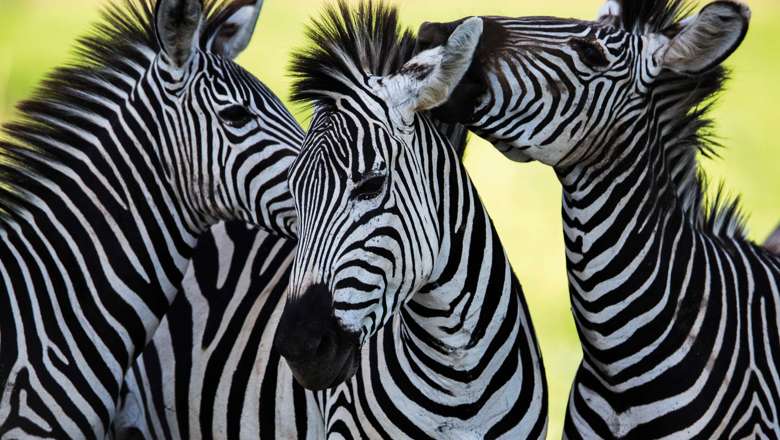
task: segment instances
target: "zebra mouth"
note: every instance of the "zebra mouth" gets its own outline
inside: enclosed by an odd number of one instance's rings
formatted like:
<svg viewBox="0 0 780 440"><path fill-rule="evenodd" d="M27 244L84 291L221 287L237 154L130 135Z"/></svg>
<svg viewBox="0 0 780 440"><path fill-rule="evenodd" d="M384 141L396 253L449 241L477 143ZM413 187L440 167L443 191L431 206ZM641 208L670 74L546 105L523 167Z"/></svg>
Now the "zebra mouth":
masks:
<svg viewBox="0 0 780 440"><path fill-rule="evenodd" d="M344 328L339 320L333 315L332 296L326 285L316 284L309 287L302 295L288 300L279 322L274 340L274 347L285 359L298 383L305 388L312 390L320 390L332 387L352 378L356 371L359 363L360 344L360 334Z"/></svg>
<svg viewBox="0 0 780 440"><path fill-rule="evenodd" d="M499 150L503 154L512 161L517 162L525 163L530 162L533 160L525 151L531 147L520 148L508 142L501 141L494 143L495 148Z"/></svg>
<svg viewBox="0 0 780 440"><path fill-rule="evenodd" d="M359 359L360 347L355 345L338 352L333 352L302 362L294 361L287 359L287 363L291 370L297 382L306 389L317 391L335 387L350 380L356 373L359 366Z"/></svg>
<svg viewBox="0 0 780 440"><path fill-rule="evenodd" d="M359 366L359 359L360 347L355 347L355 349L351 350L343 365L341 367L340 372L326 388L333 388L352 379L356 373Z"/></svg>

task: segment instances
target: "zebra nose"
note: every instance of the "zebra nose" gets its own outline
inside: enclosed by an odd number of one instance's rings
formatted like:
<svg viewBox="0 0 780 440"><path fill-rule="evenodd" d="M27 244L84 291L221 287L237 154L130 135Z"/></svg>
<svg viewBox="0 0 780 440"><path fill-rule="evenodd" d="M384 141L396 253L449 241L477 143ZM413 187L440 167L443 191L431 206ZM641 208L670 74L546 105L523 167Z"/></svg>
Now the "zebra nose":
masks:
<svg viewBox="0 0 780 440"><path fill-rule="evenodd" d="M335 348L336 342L334 336L336 321L332 313L332 305L331 296L327 288L323 285L312 285L298 298L290 298L286 304L275 335L274 346L281 355L291 362L301 363L324 357Z"/></svg>
<svg viewBox="0 0 780 440"><path fill-rule="evenodd" d="M322 338L320 334L314 329L304 324L299 323L298 325L294 325L280 326L277 330L274 345L280 355L284 357L289 362L299 364L313 361L318 355L318 353L324 352L328 342L328 338Z"/></svg>
<svg viewBox="0 0 780 440"><path fill-rule="evenodd" d="M320 390L332 387L351 378L357 370L360 358L359 334L345 330L334 315L331 294L325 285L313 285L297 298L289 298L281 317L274 340L274 347L284 358L297 382L305 388L312 390Z"/></svg>

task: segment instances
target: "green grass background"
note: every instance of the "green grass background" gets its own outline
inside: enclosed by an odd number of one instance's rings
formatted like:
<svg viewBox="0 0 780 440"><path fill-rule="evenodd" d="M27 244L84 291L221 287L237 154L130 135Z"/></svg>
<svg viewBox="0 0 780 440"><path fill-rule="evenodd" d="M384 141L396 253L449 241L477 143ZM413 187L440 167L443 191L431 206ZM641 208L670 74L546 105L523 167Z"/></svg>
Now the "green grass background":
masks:
<svg viewBox="0 0 780 440"><path fill-rule="evenodd" d="M550 387L550 438L559 438L568 390L581 354L569 309L560 217L560 189L552 171L537 164L516 164L504 159L485 142L474 137L466 155L466 164L498 228L515 270L524 286L542 348ZM730 194L742 195L752 238L761 242L780 220L780 142L776 134L780 124L780 37L780 2L776 0L754 0L749 3L753 10L753 19L747 39L727 64L733 69L733 77L715 109L716 131L726 148L720 151L721 158L706 162L705 166L714 182L723 179ZM85 33L97 18L100 5L109 0L0 0L0 123L13 117L15 103L28 96L46 72L72 58L75 38ZM317 13L326 0L267 0L252 45L238 60L286 101L290 82L285 73L291 50L305 44L302 30L309 17ZM601 0L388 0L400 7L405 24L416 29L422 21L447 21L470 15L547 15L593 18ZM295 115L305 122L305 113L294 108Z"/></svg>

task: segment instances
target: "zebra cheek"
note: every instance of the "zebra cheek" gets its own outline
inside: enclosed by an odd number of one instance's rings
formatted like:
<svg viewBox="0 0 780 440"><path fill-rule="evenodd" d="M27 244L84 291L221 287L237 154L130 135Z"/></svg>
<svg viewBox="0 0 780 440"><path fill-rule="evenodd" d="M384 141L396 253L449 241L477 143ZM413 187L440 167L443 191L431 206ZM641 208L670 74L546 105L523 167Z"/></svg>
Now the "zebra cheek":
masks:
<svg viewBox="0 0 780 440"><path fill-rule="evenodd" d="M366 320L366 315L365 311L355 310L346 311L336 310L334 314L343 329L348 332L361 334L365 333L364 323ZM343 298L346 302L354 303L362 301L365 298Z"/></svg>
<svg viewBox="0 0 780 440"><path fill-rule="evenodd" d="M356 202L351 200L349 208L349 218L351 222L357 224L362 222L366 223L365 217L368 210L364 203Z"/></svg>

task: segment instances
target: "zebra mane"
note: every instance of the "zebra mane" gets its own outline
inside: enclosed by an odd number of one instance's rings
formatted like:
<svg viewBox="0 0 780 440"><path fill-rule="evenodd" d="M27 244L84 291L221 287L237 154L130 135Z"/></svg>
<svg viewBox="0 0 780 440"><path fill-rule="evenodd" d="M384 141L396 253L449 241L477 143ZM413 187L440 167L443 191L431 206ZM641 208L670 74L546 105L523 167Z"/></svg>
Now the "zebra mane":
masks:
<svg viewBox="0 0 780 440"><path fill-rule="evenodd" d="M386 76L399 70L405 62L412 58L416 41L411 31L400 27L397 9L372 0L361 2L356 8L350 7L345 0L340 0L334 5L327 6L320 18L307 27L306 34L312 45L308 48L294 53L291 69L294 80L292 101L327 105L331 100L331 94L327 92L345 87L344 80L360 81L365 74Z"/></svg>
<svg viewBox="0 0 780 440"><path fill-rule="evenodd" d="M447 139L459 158L463 159L465 155L465 151L470 139L469 132L466 126L459 123L450 123L444 122L436 118L431 115L431 120L435 128L443 137Z"/></svg>
<svg viewBox="0 0 780 440"><path fill-rule="evenodd" d="M108 85L126 93L134 86L119 76L140 77L160 48L154 26L154 15L156 0L122 0L107 6L101 13L101 19L87 35L77 40L74 53L76 59L48 74L31 98L17 105L18 116L0 129L0 219L11 215L25 197L22 190L34 184L44 164L66 160L47 148L47 140L77 146L76 138L56 121L72 120L77 112L93 113L102 108L95 97L104 97L114 101L115 96L108 96ZM204 0L205 20L200 42L202 49L223 18L252 0Z"/></svg>
<svg viewBox="0 0 780 440"><path fill-rule="evenodd" d="M397 9L372 0L362 2L354 9L345 0L339 0L336 4L327 6L319 20L315 20L306 30L307 37L313 42L310 48L301 50L294 54L291 69L294 79L292 100L299 103L328 105L332 99L332 91L345 86L344 79L350 82L363 80L362 75L368 74L384 76L397 72L414 54L417 40L411 30L401 28ZM437 131L449 140L459 157L463 157L468 140L468 129L461 124L443 122L431 115L431 119Z"/></svg>
<svg viewBox="0 0 780 440"><path fill-rule="evenodd" d="M681 18L690 14L693 9L691 2L688 0L619 0L620 8L620 23L624 30L635 33L663 33L675 29Z"/></svg>
<svg viewBox="0 0 780 440"><path fill-rule="evenodd" d="M713 158L718 156L717 149L721 147L712 134L713 122L708 116L713 100L723 89L729 73L720 65L698 76L683 76L668 72L664 73L658 82L664 86L663 95L668 93L683 97L682 102L665 110L664 119L671 121L668 130L669 136L664 141L664 149L674 188L685 212L692 224L715 235L742 238L746 236L744 219L738 198L731 199L724 195L723 185L720 185L712 198L707 196L709 184L706 175L700 166L698 157ZM679 22L695 9L689 0L620 0L620 26L627 31L640 34L651 33L661 33L672 36L680 30Z"/></svg>

